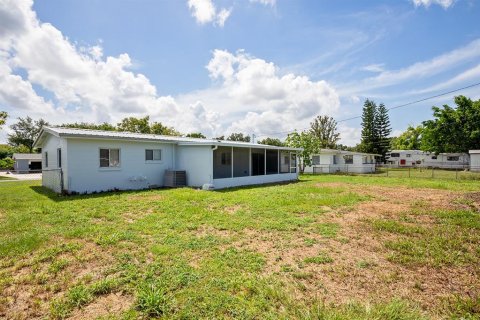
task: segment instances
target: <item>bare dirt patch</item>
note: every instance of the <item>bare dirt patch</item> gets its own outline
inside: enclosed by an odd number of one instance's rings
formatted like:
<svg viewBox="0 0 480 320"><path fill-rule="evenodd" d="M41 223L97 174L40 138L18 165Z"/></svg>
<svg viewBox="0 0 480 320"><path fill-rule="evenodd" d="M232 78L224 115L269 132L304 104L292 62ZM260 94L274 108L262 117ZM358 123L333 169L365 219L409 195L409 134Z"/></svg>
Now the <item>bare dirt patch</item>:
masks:
<svg viewBox="0 0 480 320"><path fill-rule="evenodd" d="M132 296L121 294L123 293L112 293L104 296L101 296L86 306L80 309L75 310L69 319L71 320L92 319L96 319L100 317L113 316L119 316L123 312L127 310L132 306L134 299Z"/></svg>
<svg viewBox="0 0 480 320"><path fill-rule="evenodd" d="M383 218L396 219L405 214L415 220L415 225L428 228L436 219L428 214L431 210L465 208L458 200L464 194L442 190L354 185L342 183L321 183L318 187L348 188L349 191L369 196L372 200L362 202L347 210L343 208L330 210L324 215L317 217L318 223L336 223L342 227L334 238L325 237L311 230L286 233L271 231L245 230L241 241L235 242L233 246L259 252L266 258L265 274L281 274L288 283L296 283L298 286L295 292L298 299L321 299L328 303L340 304L353 300L366 302L371 301L385 301L395 298L403 298L418 302L426 310L434 311L440 307L443 299L455 294L474 297L480 295L480 269L473 266L459 267L408 267L390 262L384 244L384 240L395 239L398 235L391 234L379 235L373 232L365 223L368 219ZM317 256L324 252L334 261L325 263L305 263L306 258Z"/></svg>
<svg viewBox="0 0 480 320"><path fill-rule="evenodd" d="M13 319L22 319L45 318L49 311L49 302L53 299L60 297L74 284L80 281L91 282L98 280L103 276L103 272L110 267L113 260L112 256L101 247L93 243L82 241L76 241L82 245L78 250L63 252L43 260L38 260L37 256L27 257L8 269L7 273L12 275L12 282L4 288L0 295L5 301L0 309L0 318ZM64 265L58 263L64 261Z"/></svg>

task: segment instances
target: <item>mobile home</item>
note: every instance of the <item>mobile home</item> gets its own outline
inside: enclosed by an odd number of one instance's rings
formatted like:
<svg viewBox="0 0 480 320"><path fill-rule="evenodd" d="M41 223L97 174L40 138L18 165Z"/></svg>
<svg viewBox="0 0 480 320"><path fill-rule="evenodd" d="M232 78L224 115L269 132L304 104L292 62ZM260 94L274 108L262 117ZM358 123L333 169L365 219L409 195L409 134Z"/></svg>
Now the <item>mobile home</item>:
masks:
<svg viewBox="0 0 480 320"><path fill-rule="evenodd" d="M441 153L437 154L418 150L393 150L386 154L386 165L393 167L426 167L439 168L452 169L467 168L469 165L469 155L465 153Z"/></svg>

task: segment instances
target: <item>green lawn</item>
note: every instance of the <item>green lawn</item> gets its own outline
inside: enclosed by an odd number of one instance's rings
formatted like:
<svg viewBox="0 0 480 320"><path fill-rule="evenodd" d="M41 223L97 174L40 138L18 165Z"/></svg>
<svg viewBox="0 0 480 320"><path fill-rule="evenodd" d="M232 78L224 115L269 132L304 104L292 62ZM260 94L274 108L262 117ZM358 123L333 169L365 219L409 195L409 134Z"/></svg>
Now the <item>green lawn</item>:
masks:
<svg viewBox="0 0 480 320"><path fill-rule="evenodd" d="M448 181L444 180L351 176L303 176L298 183L242 188L210 192L185 188L96 194L85 196L58 196L42 188L39 182L0 182L0 318L66 318L73 315L82 318L135 319L142 317L184 319L417 319L458 318L475 319L480 316L480 182L472 180Z"/></svg>
<svg viewBox="0 0 480 320"><path fill-rule="evenodd" d="M0 180L14 180L16 179L6 176L0 176Z"/></svg>

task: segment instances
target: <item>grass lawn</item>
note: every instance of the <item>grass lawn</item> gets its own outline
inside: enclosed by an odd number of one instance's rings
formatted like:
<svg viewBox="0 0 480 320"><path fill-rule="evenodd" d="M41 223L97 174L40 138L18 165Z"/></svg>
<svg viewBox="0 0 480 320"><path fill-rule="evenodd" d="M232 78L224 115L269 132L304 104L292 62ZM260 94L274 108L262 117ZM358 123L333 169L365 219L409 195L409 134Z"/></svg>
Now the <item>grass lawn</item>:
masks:
<svg viewBox="0 0 480 320"><path fill-rule="evenodd" d="M16 179L6 176L4 176L0 175L0 181L3 180L16 180Z"/></svg>
<svg viewBox="0 0 480 320"><path fill-rule="evenodd" d="M298 183L207 192L188 188L108 193L84 196L58 196L43 189L38 182L4 182L0 184L0 318L77 318L126 319L151 318L186 319L433 319L454 318L477 319L480 314L480 181L322 175L302 177Z"/></svg>

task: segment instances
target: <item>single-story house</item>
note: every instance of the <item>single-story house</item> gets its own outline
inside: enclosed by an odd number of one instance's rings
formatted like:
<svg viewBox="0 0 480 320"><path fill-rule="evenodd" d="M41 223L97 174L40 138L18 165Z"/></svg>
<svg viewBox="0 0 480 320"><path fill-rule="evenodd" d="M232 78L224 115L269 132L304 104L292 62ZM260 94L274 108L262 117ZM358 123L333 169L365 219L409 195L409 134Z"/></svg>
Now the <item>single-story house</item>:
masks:
<svg viewBox="0 0 480 320"><path fill-rule="evenodd" d="M334 173L338 172L355 173L375 173L375 157L380 155L332 149L321 149L319 153L312 155L311 166L306 166L304 170L305 173Z"/></svg>
<svg viewBox="0 0 480 320"><path fill-rule="evenodd" d="M470 171L479 171L480 173L480 150L469 150L470 160Z"/></svg>
<svg viewBox="0 0 480 320"><path fill-rule="evenodd" d="M298 180L297 154L301 149L231 141L189 138L125 132L103 131L54 127L43 127L35 143L35 147L42 149L43 168L42 175L42 185L57 192L78 193L88 193L118 189L123 190L141 189L164 186L181 185L218 189L239 186Z"/></svg>
<svg viewBox="0 0 480 320"><path fill-rule="evenodd" d="M14 153L12 157L14 161L14 171L18 173L40 172L42 169L42 155L39 153L36 154L32 153Z"/></svg>

